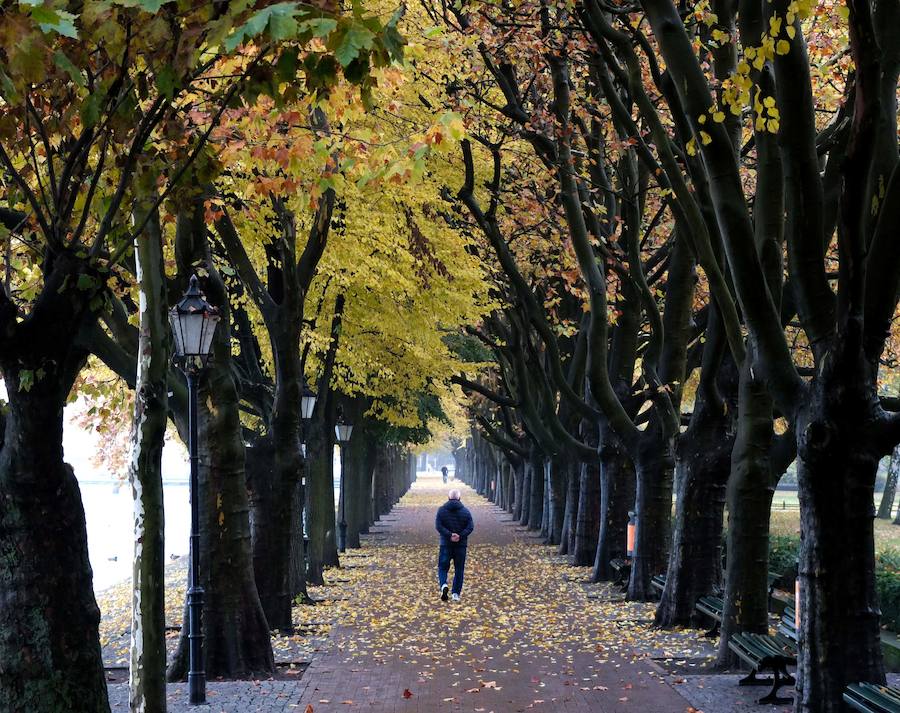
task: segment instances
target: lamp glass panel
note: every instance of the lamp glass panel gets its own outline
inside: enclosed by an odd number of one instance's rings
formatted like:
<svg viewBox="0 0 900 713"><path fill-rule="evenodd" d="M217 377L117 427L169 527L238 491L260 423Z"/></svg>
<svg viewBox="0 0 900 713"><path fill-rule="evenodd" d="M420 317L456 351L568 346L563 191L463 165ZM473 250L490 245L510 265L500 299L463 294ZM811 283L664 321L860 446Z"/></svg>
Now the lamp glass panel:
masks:
<svg viewBox="0 0 900 713"><path fill-rule="evenodd" d="M212 341L216 328L218 322L220 318L217 314L202 313L202 324L200 341L198 354L205 357L209 355L211 348Z"/></svg>
<svg viewBox="0 0 900 713"><path fill-rule="evenodd" d="M205 320L203 313L180 313L178 317L179 325L182 335L183 351L182 356L191 357L202 354L201 347L202 343Z"/></svg>
<svg viewBox="0 0 900 713"><path fill-rule="evenodd" d="M303 419L311 419L312 417L316 402L316 395L305 395L301 397L301 414Z"/></svg>
<svg viewBox="0 0 900 713"><path fill-rule="evenodd" d="M176 356L183 357L185 353L185 344L184 335L182 330L181 315L174 308L169 315L170 324L174 339L174 349Z"/></svg>
<svg viewBox="0 0 900 713"><path fill-rule="evenodd" d="M335 434L338 441L342 443L349 441L353 426L345 423L337 423L335 426Z"/></svg>

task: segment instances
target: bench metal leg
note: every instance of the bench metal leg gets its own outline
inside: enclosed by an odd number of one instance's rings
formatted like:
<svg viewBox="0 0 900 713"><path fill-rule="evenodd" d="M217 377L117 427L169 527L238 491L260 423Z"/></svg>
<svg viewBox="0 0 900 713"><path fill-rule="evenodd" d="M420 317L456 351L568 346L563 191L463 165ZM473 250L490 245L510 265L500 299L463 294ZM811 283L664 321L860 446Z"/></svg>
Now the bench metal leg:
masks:
<svg viewBox="0 0 900 713"><path fill-rule="evenodd" d="M757 672L754 668L745 678L740 679L739 684L741 686L766 686L773 683L773 679L769 678L757 678Z"/></svg>
<svg viewBox="0 0 900 713"><path fill-rule="evenodd" d="M793 697L778 696L778 692L781 687L788 684L788 679L793 678L781 667L774 667L773 670L772 690L766 695L758 700L758 704L775 704L777 705L793 703Z"/></svg>
<svg viewBox="0 0 900 713"><path fill-rule="evenodd" d="M706 638L718 638L720 634L720 628L721 624L719 621L715 621L712 627L702 635Z"/></svg>

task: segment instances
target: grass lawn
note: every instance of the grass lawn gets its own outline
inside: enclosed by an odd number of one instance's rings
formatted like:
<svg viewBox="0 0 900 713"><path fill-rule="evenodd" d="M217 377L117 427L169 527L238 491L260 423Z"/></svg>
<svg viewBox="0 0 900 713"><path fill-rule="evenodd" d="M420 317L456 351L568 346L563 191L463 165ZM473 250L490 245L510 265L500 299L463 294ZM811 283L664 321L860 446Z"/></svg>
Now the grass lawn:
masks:
<svg viewBox="0 0 900 713"><path fill-rule="evenodd" d="M796 492L788 491L776 491L772 508L770 529L773 534L799 534L799 505ZM875 536L876 550L878 551L888 548L900 549L900 525L894 525L891 520L875 519ZM881 493L876 493L876 508L880 499Z"/></svg>

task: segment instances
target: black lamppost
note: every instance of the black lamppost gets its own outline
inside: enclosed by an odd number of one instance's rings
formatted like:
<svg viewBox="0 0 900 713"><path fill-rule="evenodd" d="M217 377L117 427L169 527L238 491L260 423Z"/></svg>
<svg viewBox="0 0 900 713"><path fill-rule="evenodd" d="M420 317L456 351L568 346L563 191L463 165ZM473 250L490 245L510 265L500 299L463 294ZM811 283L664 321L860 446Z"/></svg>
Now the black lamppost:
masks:
<svg viewBox="0 0 900 713"><path fill-rule="evenodd" d="M306 433L309 421L311 420L315 408L317 396L304 382L301 398L301 417L303 425L302 430L302 434L303 438L301 444L301 448L304 459L306 456Z"/></svg>
<svg viewBox="0 0 900 713"><path fill-rule="evenodd" d="M200 582L199 519L197 386L199 377L208 362L214 333L219 319L218 310L207 302L200 291L197 276L193 275L183 299L170 311L170 323L174 337L174 360L186 376L189 394L189 439L191 524L190 547L190 585L188 591L189 629L189 670L188 674L189 694L189 703L193 705L204 704L206 700L206 678L202 647L203 639L201 620L204 592Z"/></svg>
<svg viewBox="0 0 900 713"><path fill-rule="evenodd" d="M306 441L308 426L314 412L317 395L304 383L302 388L301 403L301 420L302 424L301 431L302 438L301 443L301 450L304 460L303 474L301 475L302 503L300 518L301 536L303 540L303 549L304 567L308 557L306 517L306 496L305 492L307 467L306 462Z"/></svg>
<svg viewBox="0 0 900 713"><path fill-rule="evenodd" d="M347 524L345 516L346 499L345 482L346 478L345 457L345 448L350 439L353 429L352 425L344 421L343 416L339 416L335 426L335 432L336 438L340 445L340 462L341 468L340 491L340 511L339 534L339 552L346 552L346 544Z"/></svg>

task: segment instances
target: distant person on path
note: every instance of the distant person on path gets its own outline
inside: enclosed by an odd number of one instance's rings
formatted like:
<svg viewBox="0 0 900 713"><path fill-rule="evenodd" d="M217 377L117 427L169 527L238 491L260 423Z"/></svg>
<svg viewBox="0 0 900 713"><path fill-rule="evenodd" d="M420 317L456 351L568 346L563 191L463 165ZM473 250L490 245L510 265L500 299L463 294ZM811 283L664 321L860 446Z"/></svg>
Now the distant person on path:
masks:
<svg viewBox="0 0 900 713"><path fill-rule="evenodd" d="M445 485L448 481L448 470L447 466L443 466L441 469L443 482Z"/></svg>
<svg viewBox="0 0 900 713"><path fill-rule="evenodd" d="M441 600L448 601L449 589L447 581L451 560L454 566L454 575L452 589L452 600L459 603L463 583L467 546L467 539L474 529L474 523L470 512L460 501L460 490L452 489L448 495L448 501L439 508L436 517L436 528L440 535L440 545L438 563L438 575Z"/></svg>

